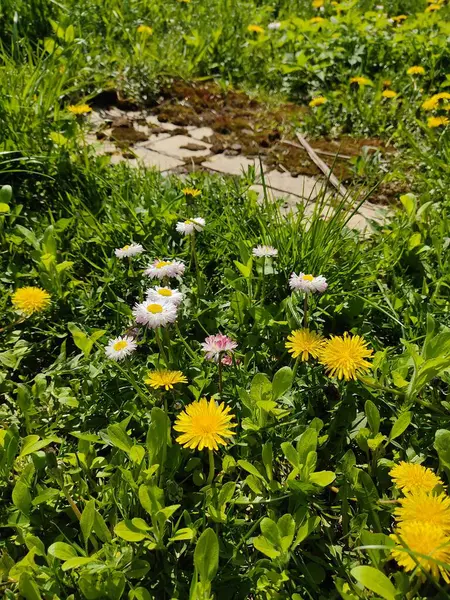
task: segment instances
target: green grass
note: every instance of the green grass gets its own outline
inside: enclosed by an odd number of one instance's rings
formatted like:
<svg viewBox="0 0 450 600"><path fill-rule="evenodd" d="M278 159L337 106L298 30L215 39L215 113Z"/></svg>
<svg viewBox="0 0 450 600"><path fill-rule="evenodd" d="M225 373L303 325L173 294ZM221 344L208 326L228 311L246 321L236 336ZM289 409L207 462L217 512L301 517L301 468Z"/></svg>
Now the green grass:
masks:
<svg viewBox="0 0 450 600"><path fill-rule="evenodd" d="M0 594L9 600L102 599L292 599L447 598L446 583L434 573L407 572L389 557L395 502L402 494L388 474L402 460L424 464L442 477L444 494L450 471L449 367L449 315L448 128L428 129L427 114L420 108L425 98L448 87L448 5L436 13L423 13L425 2L385 2L386 15L409 14L406 24L394 28L370 2L344 3L341 16L327 3L323 28L308 22L318 12L307 2L263 4L254 1L168 2L2 2L0 17L3 32L0 65L0 187L0 198L0 397ZM343 134L383 137L398 148L386 177L406 181L411 191L397 200L390 221L365 238L345 226L356 207L342 201L331 219L321 219L320 210L283 215L281 204L267 198L260 205L251 189L255 174L250 171L237 180L193 172L186 180L110 163L84 144L84 121L69 114L67 104L92 100L102 90L113 89L145 106L172 77L213 77L223 85L244 86L257 96L307 103L319 91L329 99L320 109L308 110L300 126L308 135ZM107 342L135 327L132 309L153 283L142 272L154 258L180 259L187 269L177 285L184 295L176 324L158 333L140 326L136 331L138 350L123 362L106 359ZM363 337L373 352L371 369L352 382L333 379L318 360L294 361L285 348L286 337L305 322L305 307L310 328L328 338L349 332ZM203 396L225 402L237 419L236 436L214 453L180 447L173 425L184 407ZM49 309L25 319L14 308L11 295L23 286L40 286L52 296ZM238 342L232 366L206 361L200 343L220 331ZM166 367L184 372L189 382L168 392L149 388L144 381L147 371ZM329 285L324 294L291 294L288 282L292 271L325 275ZM202 215L207 226L192 239L176 233L177 221ZM368 189L380 176L377 161L363 158L355 165ZM131 242L142 244L146 254L121 262L113 251ZM275 246L279 257L264 262L251 256L257 243ZM382 100L382 81L389 77L400 99ZM354 90L348 79L363 74L375 84ZM426 75L416 80L405 73L412 64L423 64ZM140 23L153 26L153 35L144 42L135 31ZM263 37L246 31L249 23L267 28ZM188 184L202 194L189 200L181 190ZM427 548L410 546L411 555L422 560ZM442 553L440 567L450 570L448 554ZM280 30L267 30L268 22L283 21Z"/></svg>

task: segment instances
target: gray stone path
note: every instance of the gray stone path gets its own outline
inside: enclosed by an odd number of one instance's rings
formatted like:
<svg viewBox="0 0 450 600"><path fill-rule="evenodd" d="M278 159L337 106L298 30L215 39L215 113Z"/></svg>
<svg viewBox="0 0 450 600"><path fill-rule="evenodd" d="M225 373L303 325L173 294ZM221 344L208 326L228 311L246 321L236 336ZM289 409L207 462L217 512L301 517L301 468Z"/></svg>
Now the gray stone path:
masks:
<svg viewBox="0 0 450 600"><path fill-rule="evenodd" d="M156 116L143 111L123 111L115 107L105 110L100 109L90 113L88 117L90 130L85 137L86 144L93 145L98 155L109 155L112 164L125 162L134 167L154 168L162 172L179 174L200 169L231 176L238 176L247 172L250 167L254 168L257 175L257 183L251 187L261 200L264 195L259 157L248 157L238 153L231 155L225 153L213 154L210 141L214 131L208 127L179 127L171 123L160 122ZM326 204L320 209L325 218L331 216L333 208L340 199L333 187L326 185L325 178L301 175L294 177L289 173L263 168L264 181L268 197L282 200L282 212L295 211L300 203L305 205L305 215L311 215L315 209L315 202L319 200ZM350 220L347 226L368 234L371 230L371 223L382 223L387 217L387 210L366 201L356 214Z"/></svg>

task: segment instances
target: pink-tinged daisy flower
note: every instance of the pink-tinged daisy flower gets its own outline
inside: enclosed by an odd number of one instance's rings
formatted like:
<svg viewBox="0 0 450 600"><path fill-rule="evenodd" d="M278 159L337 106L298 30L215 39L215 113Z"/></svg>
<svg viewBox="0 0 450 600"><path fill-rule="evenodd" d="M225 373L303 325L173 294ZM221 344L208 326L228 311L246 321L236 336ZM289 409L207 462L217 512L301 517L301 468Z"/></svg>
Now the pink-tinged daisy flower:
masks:
<svg viewBox="0 0 450 600"><path fill-rule="evenodd" d="M278 250L275 248L271 246L265 245L259 245L255 247L254 247L252 251L253 256L258 257L276 257L278 254Z"/></svg>
<svg viewBox="0 0 450 600"><path fill-rule="evenodd" d="M157 301L155 300L148 300L140 304L136 304L133 310L133 314L137 323L141 324L153 329L159 327L163 327L175 321L177 317L177 308L174 303L162 298Z"/></svg>
<svg viewBox="0 0 450 600"><path fill-rule="evenodd" d="M151 278L163 279L165 277L173 278L176 277L181 277L184 273L185 269L185 265L181 261L177 261L156 260L143 272Z"/></svg>
<svg viewBox="0 0 450 600"><path fill-rule="evenodd" d="M139 244L129 244L121 248L115 249L115 256L121 259L126 257L130 257L141 254L144 250L143 246Z"/></svg>
<svg viewBox="0 0 450 600"><path fill-rule="evenodd" d="M232 366L233 364L233 359L231 355L227 354L223 356L221 360L222 365L227 366ZM241 363L239 362L241 362L239 358L235 358L234 361L236 365Z"/></svg>
<svg viewBox="0 0 450 600"><path fill-rule="evenodd" d="M178 289L172 289L168 287L158 287L147 289L146 293L148 301L157 301L164 299L173 302L177 306L182 302L183 298L183 293L179 292Z"/></svg>
<svg viewBox="0 0 450 600"><path fill-rule="evenodd" d="M177 223L176 227L176 231L185 235L190 235L197 231L197 232L202 231L205 226L205 219L201 217L197 217L195 218L189 219L183 222L181 221Z"/></svg>
<svg viewBox="0 0 450 600"><path fill-rule="evenodd" d="M205 358L212 361L218 362L220 356L224 353L230 353L234 351L237 347L237 343L227 336L219 333L219 334L208 336L202 344L202 348L205 353Z"/></svg>
<svg viewBox="0 0 450 600"><path fill-rule="evenodd" d="M136 350L137 345L133 337L127 336L121 336L116 338L109 341L105 349L106 356L111 359L117 361L121 361Z"/></svg>
<svg viewBox="0 0 450 600"><path fill-rule="evenodd" d="M297 275L293 272L290 278L289 284L292 290L300 291L305 293L318 292L323 293L327 289L328 285L326 279L321 275L316 277L310 274L301 273Z"/></svg>

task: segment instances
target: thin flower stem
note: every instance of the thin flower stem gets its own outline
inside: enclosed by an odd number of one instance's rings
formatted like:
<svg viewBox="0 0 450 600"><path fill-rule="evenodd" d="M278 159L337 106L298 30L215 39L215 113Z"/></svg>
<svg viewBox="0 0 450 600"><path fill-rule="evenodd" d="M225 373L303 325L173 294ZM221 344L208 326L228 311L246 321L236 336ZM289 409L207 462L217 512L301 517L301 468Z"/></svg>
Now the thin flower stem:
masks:
<svg viewBox="0 0 450 600"><path fill-rule="evenodd" d="M214 457L213 451L212 449L208 449L209 465L209 473L207 481L207 485L211 485L213 481L215 472Z"/></svg>
<svg viewBox="0 0 450 600"><path fill-rule="evenodd" d="M189 346L182 334L177 323L175 321L175 327L177 334L187 351L189 355L192 359L196 360L196 356Z"/></svg>
<svg viewBox="0 0 450 600"><path fill-rule="evenodd" d="M261 296L262 302L264 302L265 296L265 264L266 258L267 257L263 256L262 269L262 277Z"/></svg>
<svg viewBox="0 0 450 600"><path fill-rule="evenodd" d="M167 441L165 438L164 443L162 450L162 455L160 468L159 487L163 488L164 474L164 470L167 454ZM168 421L170 421L169 417L168 408L167 394L163 391L162 393L164 405L164 410Z"/></svg>
<svg viewBox="0 0 450 600"><path fill-rule="evenodd" d="M195 232L193 232L191 236L191 247L192 259L194 263L196 275L197 283L197 301L199 300L202 294L202 287L201 276L198 261L197 255L195 247Z"/></svg>
<svg viewBox="0 0 450 600"><path fill-rule="evenodd" d="M301 357L297 357L294 364L293 372L293 376L292 383L293 381L294 383L297 372L299 364L300 358Z"/></svg>
<svg viewBox="0 0 450 600"><path fill-rule="evenodd" d="M0 333L1 333L6 330L19 324L20 324L25 321L25 318L23 316L16 321L5 326L1 328L0 329Z"/></svg>
<svg viewBox="0 0 450 600"><path fill-rule="evenodd" d="M308 295L309 294L305 293L303 308L304 313L304 317L303 324L304 328L307 328L308 326Z"/></svg>
<svg viewBox="0 0 450 600"><path fill-rule="evenodd" d="M219 379L218 383L220 399L222 400L223 382L223 372L222 357L222 353L219 354L218 371L218 379Z"/></svg>
<svg viewBox="0 0 450 600"><path fill-rule="evenodd" d="M159 327L155 329L155 337L159 348L160 354L163 358L167 367L169 364L166 353L164 349L164 348L160 334Z"/></svg>

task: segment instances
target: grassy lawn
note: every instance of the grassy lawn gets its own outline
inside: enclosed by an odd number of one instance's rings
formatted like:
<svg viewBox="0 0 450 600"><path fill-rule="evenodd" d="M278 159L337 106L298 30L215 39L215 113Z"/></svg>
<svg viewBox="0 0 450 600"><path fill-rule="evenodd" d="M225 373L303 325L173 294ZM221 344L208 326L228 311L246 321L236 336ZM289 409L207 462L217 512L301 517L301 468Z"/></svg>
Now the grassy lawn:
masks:
<svg viewBox="0 0 450 600"><path fill-rule="evenodd" d="M3 0L0 6L0 397L0 598L34 600L221 600L440 599L450 597L450 498L446 493L450 475L449 197L450 181L450 10L448 2L347 0L274 0L270 3L256 0ZM193 124L198 114L215 113L216 143L222 143L220 124L224 122L245 152L259 143L265 159L295 169L298 155L287 146L280 158L265 140L273 129L288 137L299 131L325 152L333 139L350 155L344 171L351 195L390 205L390 218L365 237L347 226L357 207L341 198L329 219L322 216L323 200L286 214L282 201L256 200L254 168L238 177L222 177L198 169L177 176L111 162L88 145L89 115L107 99L120 108L149 111ZM238 124L243 109L254 112L256 133Z"/></svg>

